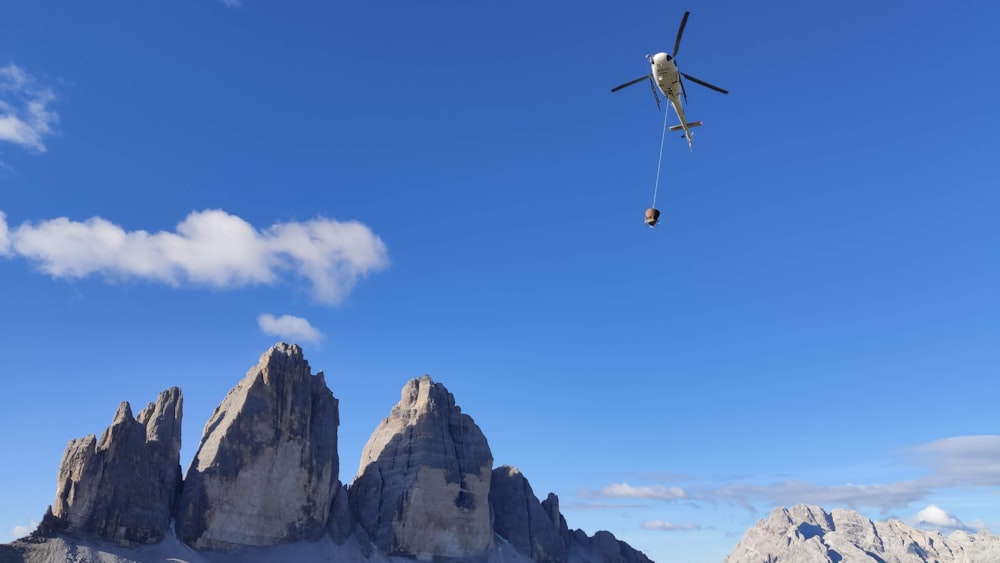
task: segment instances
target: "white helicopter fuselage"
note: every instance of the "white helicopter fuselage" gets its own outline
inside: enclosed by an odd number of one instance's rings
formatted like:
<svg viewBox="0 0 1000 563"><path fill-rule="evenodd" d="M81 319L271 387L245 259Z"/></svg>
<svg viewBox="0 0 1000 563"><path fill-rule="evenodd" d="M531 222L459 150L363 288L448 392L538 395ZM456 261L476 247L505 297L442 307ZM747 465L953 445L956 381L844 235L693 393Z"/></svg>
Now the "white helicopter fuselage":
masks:
<svg viewBox="0 0 1000 563"><path fill-rule="evenodd" d="M691 133L684 112L681 100L682 88L680 74L672 57L665 52L661 52L649 57L652 75L659 89L669 101L680 120L680 124L684 131L685 136L690 148L693 142Z"/></svg>

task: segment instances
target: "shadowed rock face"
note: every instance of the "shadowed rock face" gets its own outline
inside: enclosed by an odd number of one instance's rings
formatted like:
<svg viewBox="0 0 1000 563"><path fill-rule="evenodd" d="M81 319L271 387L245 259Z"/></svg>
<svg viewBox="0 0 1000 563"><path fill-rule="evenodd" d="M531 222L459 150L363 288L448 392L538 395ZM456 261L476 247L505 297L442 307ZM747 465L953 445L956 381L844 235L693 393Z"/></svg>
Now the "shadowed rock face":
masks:
<svg viewBox="0 0 1000 563"><path fill-rule="evenodd" d="M333 501L327 530L330 537L336 544L341 545L348 539L353 532L355 523L350 511L348 500L347 487L341 484L335 492Z"/></svg>
<svg viewBox="0 0 1000 563"><path fill-rule="evenodd" d="M494 525L496 533L502 536L515 548L535 561L549 563L564 563L567 558L566 544L560 533L559 525L561 516L558 509L558 499L551 493L546 500L546 506L539 502L526 478L516 468L509 466L502 466L493 470L490 494L490 500L494 513Z"/></svg>
<svg viewBox="0 0 1000 563"><path fill-rule="evenodd" d="M181 482L179 460L181 438L182 398L180 390L175 387L163 392L134 418L129 403L120 404L112 423L97 440L92 434L69 442L60 466L56 499L46 517L47 524L53 528L93 534L123 546L160 542L169 528L171 511Z"/></svg>
<svg viewBox="0 0 1000 563"><path fill-rule="evenodd" d="M333 500L340 487L337 447L338 403L326 384L322 372L314 376L298 345L280 343L269 349L216 409L206 425L199 449L188 471L177 507L176 530L179 538L197 549L226 549L241 546L263 546L319 537L325 532Z"/></svg>
<svg viewBox="0 0 1000 563"><path fill-rule="evenodd" d="M654 563L643 553L633 548L625 542L617 539L612 533L604 530L598 531L592 536L588 536L583 530L578 529L568 533L570 537L568 544L569 560L599 561L603 563Z"/></svg>
<svg viewBox="0 0 1000 563"><path fill-rule="evenodd" d="M493 548L494 540L489 499L491 477L492 455L485 437L470 416L463 414L446 388L426 375L408 382L403 388L400 401L376 429L364 449L358 474L348 491L352 512L375 546L387 553L424 558L434 556L464 558L475 556Z"/></svg>
<svg viewBox="0 0 1000 563"><path fill-rule="evenodd" d="M799 504L789 509L779 508L774 510L746 533L725 561L731 563L827 562L831 561L885 563L894 563L1000 561L1000 538L987 532L972 534L958 530L945 537L938 532L919 531L896 520L885 522L874 522L852 510L835 509L828 513L818 506Z"/></svg>

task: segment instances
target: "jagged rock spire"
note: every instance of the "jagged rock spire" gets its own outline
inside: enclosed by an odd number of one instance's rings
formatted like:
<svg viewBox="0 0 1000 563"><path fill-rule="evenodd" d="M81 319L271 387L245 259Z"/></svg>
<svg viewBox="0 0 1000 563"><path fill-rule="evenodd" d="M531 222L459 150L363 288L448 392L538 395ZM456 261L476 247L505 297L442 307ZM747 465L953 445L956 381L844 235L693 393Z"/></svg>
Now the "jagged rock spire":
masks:
<svg viewBox="0 0 1000 563"><path fill-rule="evenodd" d="M547 499L547 507L539 501L527 480L516 467L504 465L493 470L490 498L494 513L494 524L496 532L503 537L520 552L530 557L535 561L546 563L564 563L567 559L567 547L565 539L560 535L560 515L558 509L558 499L551 493Z"/></svg>
<svg viewBox="0 0 1000 563"><path fill-rule="evenodd" d="M128 401L121 403L111 424L98 439L91 435L69 442L60 466L56 499L46 517L45 525L52 528L94 534L106 540L125 546L160 542L169 528L171 512L181 482L179 460L181 437L182 397L180 389L175 387L164 391L134 418Z"/></svg>

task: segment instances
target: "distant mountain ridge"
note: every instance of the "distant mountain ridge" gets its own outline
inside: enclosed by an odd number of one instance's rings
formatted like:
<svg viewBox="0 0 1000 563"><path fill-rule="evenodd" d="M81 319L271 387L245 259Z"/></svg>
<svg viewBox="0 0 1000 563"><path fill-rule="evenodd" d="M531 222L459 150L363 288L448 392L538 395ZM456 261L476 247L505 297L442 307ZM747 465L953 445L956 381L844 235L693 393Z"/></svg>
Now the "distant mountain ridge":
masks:
<svg viewBox="0 0 1000 563"><path fill-rule="evenodd" d="M917 530L897 520L885 522L873 521L852 510L834 509L828 513L819 506L800 504L787 509L778 507L747 532L726 559L725 563L990 563L1000 562L1000 537L984 531L973 534L963 531L955 531L945 536L938 532L928 532Z"/></svg>
<svg viewBox="0 0 1000 563"><path fill-rule="evenodd" d="M407 560L576 563L652 563L645 555L603 530L590 537L580 530L569 531L553 493L541 503L520 471L510 466L495 468L487 439L469 415L462 413L450 391L426 375L405 384L399 402L381 422L365 446L358 474L349 486L340 482L337 443L339 404L320 373L313 375L299 345L280 343L270 348L221 402L207 422L196 455L182 479L179 457L183 397L179 388L168 388L134 418L129 403L122 403L108 429L98 438L92 435L69 442L60 466L56 499L33 534L0 547L0 563L38 563L54 561L121 563L171 560L176 563L221 563L281 561L403 562Z"/></svg>

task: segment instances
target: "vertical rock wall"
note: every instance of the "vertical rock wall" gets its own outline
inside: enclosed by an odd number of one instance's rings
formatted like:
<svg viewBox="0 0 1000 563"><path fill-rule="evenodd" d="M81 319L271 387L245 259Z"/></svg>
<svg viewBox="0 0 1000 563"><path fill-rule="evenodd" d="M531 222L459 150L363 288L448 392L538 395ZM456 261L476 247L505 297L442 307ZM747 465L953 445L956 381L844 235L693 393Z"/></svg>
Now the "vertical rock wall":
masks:
<svg viewBox="0 0 1000 563"><path fill-rule="evenodd" d="M326 530L333 500L340 487L337 436L339 421L338 401L326 385L322 371L314 377L299 345L279 343L268 350L216 409L206 425L199 449L188 471L177 507L176 530L179 538L197 549L226 549L241 546L262 546L320 537Z"/></svg>
<svg viewBox="0 0 1000 563"><path fill-rule="evenodd" d="M352 511L372 542L384 552L420 558L437 557L467 558L481 554L495 547L489 496L493 460L486 438L470 416L463 414L446 388L426 375L408 382L403 388L400 401L376 429L364 449L358 474L348 490Z"/></svg>
<svg viewBox="0 0 1000 563"><path fill-rule="evenodd" d="M516 468L509 466L502 466L493 470L490 498L494 513L494 524L496 532L507 540L512 546L535 561L546 563L564 563L567 559L567 548L559 529L559 520L558 501L554 495L549 495L547 509L540 503L527 480Z"/></svg>
<svg viewBox="0 0 1000 563"><path fill-rule="evenodd" d="M69 442L60 466L56 498L47 517L48 524L57 528L94 534L106 540L125 546L160 542L169 528L171 512L181 482L179 460L181 434L182 396L177 387L164 391L135 418L127 402L120 404L112 423L98 440L92 435Z"/></svg>

